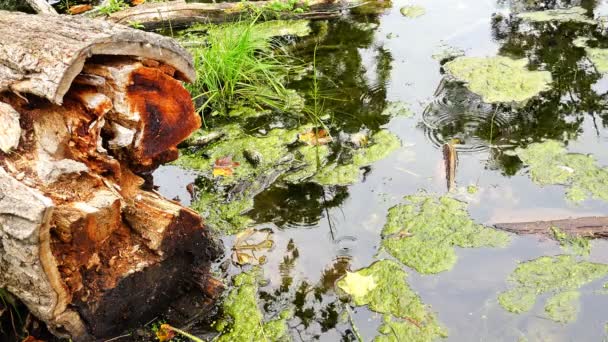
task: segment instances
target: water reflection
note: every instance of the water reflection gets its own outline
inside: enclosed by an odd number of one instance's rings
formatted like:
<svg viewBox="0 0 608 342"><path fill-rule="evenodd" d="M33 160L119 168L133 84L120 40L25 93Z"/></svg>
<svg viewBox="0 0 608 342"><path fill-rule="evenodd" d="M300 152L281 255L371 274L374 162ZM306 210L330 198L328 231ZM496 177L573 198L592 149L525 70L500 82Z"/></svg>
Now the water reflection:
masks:
<svg viewBox="0 0 608 342"><path fill-rule="evenodd" d="M531 70L542 69L551 72L553 79L552 87L537 97L519 105L491 105L483 103L478 96L469 92L459 83L444 78L438 88L435 98L424 112L420 126L433 144L438 146L454 138L460 138L464 143L459 149L463 152L490 151L489 168L501 169L505 174L513 175L522 167L518 159L505 152L544 139L554 139L566 142L579 138L585 115L590 115L596 125L599 120L605 127L608 117L606 110L606 93L597 95L594 86L601 78L587 59L583 48L576 47L573 42L577 37L593 37L602 46L606 41L594 24L570 22L559 23L555 22L529 23L512 15L494 14L491 21L492 36L500 45L498 54L515 58L528 58ZM556 8L577 5L577 2L539 1L525 3L513 1L498 3L514 11ZM595 1L586 1L579 3L592 13L596 5Z"/></svg>

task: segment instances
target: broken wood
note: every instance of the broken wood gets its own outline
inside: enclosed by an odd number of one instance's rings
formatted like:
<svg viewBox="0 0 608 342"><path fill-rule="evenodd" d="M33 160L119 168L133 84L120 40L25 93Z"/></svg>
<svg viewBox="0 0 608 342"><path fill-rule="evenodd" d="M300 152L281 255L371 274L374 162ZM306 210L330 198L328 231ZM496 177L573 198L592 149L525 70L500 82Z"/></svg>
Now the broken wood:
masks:
<svg viewBox="0 0 608 342"><path fill-rule="evenodd" d="M554 227L558 228L563 232L570 235L594 238L608 238L608 217L582 217L580 218L555 220L549 221L520 222L514 223L500 223L494 224L495 228L522 235L527 234L537 234L549 237L554 237L551 228Z"/></svg>
<svg viewBox="0 0 608 342"><path fill-rule="evenodd" d="M0 250L0 288L5 288L17 297L57 335L82 342L119 335L124 329L145 323L170 305L172 300L195 287L210 298L218 297L217 281L208 275L210 262L219 255L218 247L197 213L148 189L141 175L150 174L158 165L178 158L177 145L200 126L200 117L196 114L189 94L178 80L192 80L195 76L190 55L168 38L97 20L64 16L39 16L0 11L0 103ZM8 33L17 30L28 38Z"/></svg>
<svg viewBox="0 0 608 342"><path fill-rule="evenodd" d="M107 20L125 25L137 24L142 26L146 29L169 28L181 27L196 23L220 23L236 20L249 13L258 13L268 10L273 19L327 19L340 16L343 11L358 3L352 0L319 0L301 1L293 6L293 9L279 12L273 12L272 4L282 4L282 1L223 2L213 3L188 3L183 0L175 1L147 3L114 13L107 17ZM303 9L302 13L294 10L298 8Z"/></svg>

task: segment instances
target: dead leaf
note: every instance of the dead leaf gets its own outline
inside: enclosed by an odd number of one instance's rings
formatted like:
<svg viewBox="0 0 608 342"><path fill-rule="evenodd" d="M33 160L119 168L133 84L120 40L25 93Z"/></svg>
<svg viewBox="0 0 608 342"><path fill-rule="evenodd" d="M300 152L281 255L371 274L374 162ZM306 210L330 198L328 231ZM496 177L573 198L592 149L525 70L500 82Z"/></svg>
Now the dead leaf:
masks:
<svg viewBox="0 0 608 342"><path fill-rule="evenodd" d="M225 156L227 157L220 158L216 160L214 165L213 172L213 176L231 176L234 172L234 167L241 165L237 162L232 162L232 156Z"/></svg>
<svg viewBox="0 0 608 342"><path fill-rule="evenodd" d="M267 257L262 254L267 252L274 246L273 233L271 229L256 229L250 228L238 234L237 234L235 243L232 249L233 250L232 259L235 264L242 265L248 264L257 265L264 265L267 261Z"/></svg>
<svg viewBox="0 0 608 342"><path fill-rule="evenodd" d="M131 5L134 6L140 5L145 3L147 1L145 0L131 0Z"/></svg>
<svg viewBox="0 0 608 342"><path fill-rule="evenodd" d="M303 142L309 145L325 145L332 141L333 139L325 129L311 129L307 131L299 134L299 141Z"/></svg>
<svg viewBox="0 0 608 342"><path fill-rule="evenodd" d="M69 14L74 15L83 13L88 11L92 9L93 8L92 5L88 4L80 4L78 5L70 6L68 10Z"/></svg>
<svg viewBox="0 0 608 342"><path fill-rule="evenodd" d="M159 341L160 342L164 342L169 341L174 338L176 334L172 327L168 324L162 324L156 333L156 336Z"/></svg>

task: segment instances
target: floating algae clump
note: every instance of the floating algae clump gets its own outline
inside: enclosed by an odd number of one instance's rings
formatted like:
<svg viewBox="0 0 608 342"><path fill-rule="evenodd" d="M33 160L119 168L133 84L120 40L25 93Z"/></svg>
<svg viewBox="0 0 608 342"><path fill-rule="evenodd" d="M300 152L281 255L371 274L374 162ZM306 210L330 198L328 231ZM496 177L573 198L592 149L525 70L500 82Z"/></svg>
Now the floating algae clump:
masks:
<svg viewBox="0 0 608 342"><path fill-rule="evenodd" d="M226 317L215 325L216 329L222 334L215 340L220 341L266 341L270 342L279 341L290 341L286 321L290 313L285 312L281 313L279 318L265 322L263 322L264 316L258 307L257 298L258 287L257 278L260 271L257 268L249 272L239 274L234 279L234 287L224 301L222 308Z"/></svg>
<svg viewBox="0 0 608 342"><path fill-rule="evenodd" d="M387 157L391 153L400 147L400 141L395 135L386 130L381 130L371 136L370 141L368 146L354 151L351 162L347 164L332 163L327 165L320 169L318 173L314 176L313 181L322 185L347 185L356 183L359 179L361 174L360 169Z"/></svg>
<svg viewBox="0 0 608 342"><path fill-rule="evenodd" d="M505 102L521 102L536 96L541 92L549 89L549 84L552 80L550 72L544 71L532 71L527 69L527 58L516 60L500 56L494 57L459 57L444 64L445 70L455 78L463 82L470 91L481 96L484 102L490 103Z"/></svg>
<svg viewBox="0 0 608 342"><path fill-rule="evenodd" d="M207 191L202 191L199 196L191 205L192 208L202 214L205 219L205 223L209 225L218 231L227 234L234 234L248 227L253 223L252 219L244 214L253 208L254 202L252 198L243 198L225 202L220 194Z"/></svg>
<svg viewBox="0 0 608 342"><path fill-rule="evenodd" d="M358 306L368 305L369 309L376 312L385 314L385 324L398 324L392 321L391 316L396 317L404 323L399 325L401 341L431 341L446 334L439 325L434 314L427 309L420 299L411 289L406 281L407 275L396 262L388 260L382 260L374 263L370 266L353 273L348 272L345 276L336 283L337 287L351 296L354 303ZM390 337L381 335L375 340L382 341L391 341ZM379 331L384 334L382 327Z"/></svg>
<svg viewBox="0 0 608 342"><path fill-rule="evenodd" d="M297 149L294 154L295 163L301 163L302 167L293 172L286 174L283 178L284 181L291 183L296 183L301 182L315 175L319 168L325 164L329 155L329 149L327 145L318 145L314 146L303 146Z"/></svg>
<svg viewBox="0 0 608 342"><path fill-rule="evenodd" d="M575 7L564 9L559 9L528 12L520 13L516 16L527 21L540 22L547 22L551 21L562 22L578 22L582 23L595 24L595 21L590 18L586 16L586 10L581 7L575 6Z"/></svg>
<svg viewBox="0 0 608 342"><path fill-rule="evenodd" d="M554 237L559 243L563 250L578 255L582 256L586 256L590 254L590 246L589 239L581 236L570 235L570 234L564 232L557 227L551 227L551 231Z"/></svg>
<svg viewBox="0 0 608 342"><path fill-rule="evenodd" d="M422 194L408 196L404 198L408 203L395 206L389 209L387 220L382 232L383 239L382 244L388 252L403 263L424 274L438 273L449 269L455 264L457 257L453 246L468 247L495 247L504 246L511 240L507 233L495 230L476 223L468 216L464 203L449 197L437 197Z"/></svg>
<svg viewBox="0 0 608 342"><path fill-rule="evenodd" d="M403 16L411 18L416 18L421 16L425 14L426 12L425 8L421 6L415 5L408 5L410 6L405 6L400 9L400 12Z"/></svg>
<svg viewBox="0 0 608 342"><path fill-rule="evenodd" d="M599 73L608 73L608 49L594 48L585 48L587 56L591 61L594 65L596 69Z"/></svg>
<svg viewBox="0 0 608 342"><path fill-rule="evenodd" d="M399 116L408 118L413 116L413 112L407 103L400 101L396 101L392 102L389 102L385 107L381 115L391 116L389 117L395 117Z"/></svg>
<svg viewBox="0 0 608 342"><path fill-rule="evenodd" d="M577 261L575 257L567 255L551 257L543 257L520 264L510 278L517 286L499 295L498 299L500 304L507 310L514 313L528 312L534 305L538 295L546 293L555 295L548 300L545 310L551 319L562 322L569 322L575 320L578 303L578 289L588 283L608 275L608 265L583 261Z"/></svg>
<svg viewBox="0 0 608 342"><path fill-rule="evenodd" d="M608 168L602 168L598 166L593 156L574 153L568 153L564 146L559 142L551 140L545 142L531 144L526 149L519 148L515 151L524 164L529 165L529 170L531 178L534 182L540 185L549 185L560 184L568 187L566 198L574 202L579 202L586 199L590 196L597 199L608 201Z"/></svg>

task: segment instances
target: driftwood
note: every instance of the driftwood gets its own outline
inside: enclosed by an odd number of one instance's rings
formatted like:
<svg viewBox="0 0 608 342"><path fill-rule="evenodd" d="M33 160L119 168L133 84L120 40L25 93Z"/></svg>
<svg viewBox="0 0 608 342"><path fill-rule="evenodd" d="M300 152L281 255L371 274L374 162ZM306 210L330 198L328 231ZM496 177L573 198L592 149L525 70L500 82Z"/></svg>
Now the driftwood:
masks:
<svg viewBox="0 0 608 342"><path fill-rule="evenodd" d="M551 228L556 227L565 233L572 235L593 238L608 238L608 217L583 217L581 218L556 220L550 221L521 222L515 223L501 223L493 224L496 228L518 234L537 234L552 237L553 235Z"/></svg>
<svg viewBox="0 0 608 342"><path fill-rule="evenodd" d="M182 27L194 23L220 23L235 20L251 12L262 11L270 7L273 1L231 2L205 3L187 3L181 0L167 2L147 3L111 14L106 20L126 25L135 24L142 25L145 29L168 28ZM273 19L326 19L340 16L342 12L355 4L353 0L310 0L296 5L297 8L302 8L303 12L299 13L295 11L283 12L277 12ZM274 1L276 4L282 1Z"/></svg>
<svg viewBox="0 0 608 342"><path fill-rule="evenodd" d="M128 327L144 323L169 305L180 293L197 288L213 297L217 296L217 283L208 274L210 260L218 256L218 248L197 213L148 189L139 174L149 173L160 164L177 158L177 145L201 124L189 94L178 80L191 81L195 76L190 55L168 38L97 20L55 15L28 15L0 11L0 185L0 285L17 297L57 335L83 341L115 336Z"/></svg>

